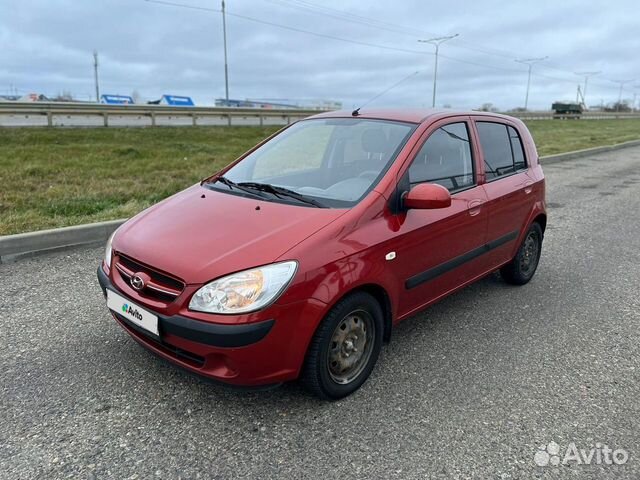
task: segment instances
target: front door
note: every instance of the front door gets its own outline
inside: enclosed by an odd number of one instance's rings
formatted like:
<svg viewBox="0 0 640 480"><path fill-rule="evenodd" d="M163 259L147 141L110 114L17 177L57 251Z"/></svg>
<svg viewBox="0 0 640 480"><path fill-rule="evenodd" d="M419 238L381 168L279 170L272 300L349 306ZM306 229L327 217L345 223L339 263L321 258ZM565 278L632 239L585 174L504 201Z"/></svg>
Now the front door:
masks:
<svg viewBox="0 0 640 480"><path fill-rule="evenodd" d="M403 317L434 301L469 280L475 278L486 271L487 265L483 255L486 240L487 218L485 207L487 198L484 190L477 182L476 172L478 168L471 140L469 117L457 117L436 124L425 133L424 141L410 163L400 173L399 182L407 187L423 183L437 183L446 187L451 192L452 202L450 207L430 210L412 209L398 213L398 229L393 248L397 255L397 260L394 264L395 273L402 282L404 287L400 296L399 317Z"/></svg>

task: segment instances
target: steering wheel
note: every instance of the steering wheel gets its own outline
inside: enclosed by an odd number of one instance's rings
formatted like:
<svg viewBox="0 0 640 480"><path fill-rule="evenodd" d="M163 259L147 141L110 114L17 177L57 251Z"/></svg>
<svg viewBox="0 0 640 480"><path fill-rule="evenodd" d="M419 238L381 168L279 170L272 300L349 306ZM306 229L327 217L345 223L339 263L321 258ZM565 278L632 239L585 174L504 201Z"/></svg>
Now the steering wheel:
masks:
<svg viewBox="0 0 640 480"><path fill-rule="evenodd" d="M365 171L361 172L358 176L358 178L370 179L372 182L379 175L379 171L375 171L369 170L370 171Z"/></svg>

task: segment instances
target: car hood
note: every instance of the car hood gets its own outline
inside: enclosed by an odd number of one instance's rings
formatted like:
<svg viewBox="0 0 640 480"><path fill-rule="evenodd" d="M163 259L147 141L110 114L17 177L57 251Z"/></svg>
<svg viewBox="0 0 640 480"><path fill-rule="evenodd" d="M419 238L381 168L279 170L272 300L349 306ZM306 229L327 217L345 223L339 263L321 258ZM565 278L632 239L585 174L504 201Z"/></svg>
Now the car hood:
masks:
<svg viewBox="0 0 640 480"><path fill-rule="evenodd" d="M146 210L127 222L118 230L113 242L114 251L123 253L140 262L180 278L189 284L201 284L226 274L273 262L297 244L344 214L347 210L309 207L264 201L211 190L198 184Z"/></svg>

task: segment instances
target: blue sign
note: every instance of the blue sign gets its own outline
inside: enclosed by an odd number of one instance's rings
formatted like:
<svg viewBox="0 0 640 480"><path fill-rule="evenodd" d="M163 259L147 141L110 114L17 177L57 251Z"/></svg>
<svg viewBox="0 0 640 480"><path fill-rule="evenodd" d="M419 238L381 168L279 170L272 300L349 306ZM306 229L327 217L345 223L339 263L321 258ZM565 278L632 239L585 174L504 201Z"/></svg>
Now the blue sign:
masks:
<svg viewBox="0 0 640 480"><path fill-rule="evenodd" d="M121 95L102 94L101 97L100 103L119 105L126 104L134 104L134 100L131 96Z"/></svg>
<svg viewBox="0 0 640 480"><path fill-rule="evenodd" d="M196 106L191 98L191 97L184 96L170 95L163 95L161 103L166 103L167 105L178 106Z"/></svg>

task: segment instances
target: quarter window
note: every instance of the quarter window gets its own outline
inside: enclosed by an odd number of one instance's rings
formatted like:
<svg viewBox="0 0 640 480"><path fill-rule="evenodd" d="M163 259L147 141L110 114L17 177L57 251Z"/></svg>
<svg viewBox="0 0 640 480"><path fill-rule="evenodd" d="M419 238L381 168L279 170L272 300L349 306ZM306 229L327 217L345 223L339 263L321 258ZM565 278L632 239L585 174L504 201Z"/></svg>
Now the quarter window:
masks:
<svg viewBox="0 0 640 480"><path fill-rule="evenodd" d="M521 140L517 132L513 127L509 126L508 128L510 139L514 160L514 166L515 170L519 170L526 167L526 163L523 149Z"/></svg>
<svg viewBox="0 0 640 480"><path fill-rule="evenodd" d="M468 132L466 123L462 122L446 125L433 132L423 145L409 169L409 178L412 185L426 182L439 184L445 187L450 191L456 191L474 185L473 159L472 158Z"/></svg>
<svg viewBox="0 0 640 480"><path fill-rule="evenodd" d="M513 173L526 167L526 162L521 140L515 128L503 124L487 122L477 122L478 133L480 142L484 155L486 177L487 181L506 175Z"/></svg>

